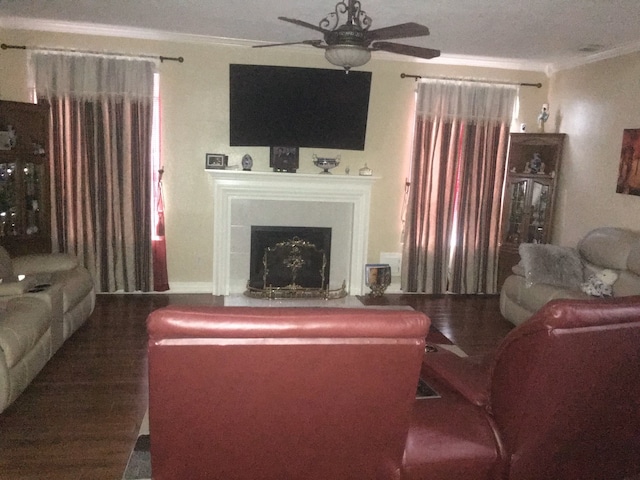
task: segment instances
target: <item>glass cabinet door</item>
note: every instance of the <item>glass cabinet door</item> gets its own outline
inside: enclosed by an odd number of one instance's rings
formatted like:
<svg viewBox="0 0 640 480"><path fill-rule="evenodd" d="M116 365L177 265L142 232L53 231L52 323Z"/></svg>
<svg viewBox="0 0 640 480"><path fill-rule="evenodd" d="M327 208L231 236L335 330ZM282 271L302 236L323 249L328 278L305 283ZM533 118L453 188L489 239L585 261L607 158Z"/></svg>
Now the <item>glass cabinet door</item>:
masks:
<svg viewBox="0 0 640 480"><path fill-rule="evenodd" d="M526 242L533 243L546 243L548 234L547 230L548 228L547 221L549 209L549 201L550 187L548 183L532 179L531 184L530 219L528 229Z"/></svg>
<svg viewBox="0 0 640 480"><path fill-rule="evenodd" d="M507 218L506 243L518 244L522 241L527 223L527 202L528 184L527 180L514 180L508 184L508 214Z"/></svg>
<svg viewBox="0 0 640 480"><path fill-rule="evenodd" d="M506 227L502 242L516 246L523 242L530 243L548 243L550 235L550 223L552 187L550 179L517 177L509 179L507 184L506 211L507 215L504 219Z"/></svg>
<svg viewBox="0 0 640 480"><path fill-rule="evenodd" d="M23 186L25 206L25 217L22 223L23 233L27 235L35 235L43 229L41 210L43 203L43 192L41 183L41 179L44 178L44 165L37 163L28 162L24 164L23 173Z"/></svg>
<svg viewBox="0 0 640 480"><path fill-rule="evenodd" d="M0 163L0 236L10 236L33 235L46 230L41 213L42 204L45 200L41 180L45 175L43 164L31 162L7 163Z"/></svg>
<svg viewBox="0 0 640 480"><path fill-rule="evenodd" d="M17 194L16 189L17 185L16 178L16 164L11 162L6 163L0 163L0 236L13 235L17 235Z"/></svg>

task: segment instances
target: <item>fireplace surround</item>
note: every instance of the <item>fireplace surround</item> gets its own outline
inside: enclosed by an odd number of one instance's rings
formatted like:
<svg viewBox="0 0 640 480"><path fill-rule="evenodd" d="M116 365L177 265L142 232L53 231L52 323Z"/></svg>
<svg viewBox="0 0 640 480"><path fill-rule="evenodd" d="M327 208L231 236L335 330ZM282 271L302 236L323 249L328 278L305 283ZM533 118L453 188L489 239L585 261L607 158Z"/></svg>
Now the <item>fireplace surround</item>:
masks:
<svg viewBox="0 0 640 480"><path fill-rule="evenodd" d="M213 261L213 295L230 295L244 292L250 269L250 247L251 227L259 225L320 227L331 228L332 236L330 288L339 288L344 280L350 295L364 294L364 268L367 258L371 188L377 177L263 172L228 170L207 170L213 184L214 208Z"/></svg>

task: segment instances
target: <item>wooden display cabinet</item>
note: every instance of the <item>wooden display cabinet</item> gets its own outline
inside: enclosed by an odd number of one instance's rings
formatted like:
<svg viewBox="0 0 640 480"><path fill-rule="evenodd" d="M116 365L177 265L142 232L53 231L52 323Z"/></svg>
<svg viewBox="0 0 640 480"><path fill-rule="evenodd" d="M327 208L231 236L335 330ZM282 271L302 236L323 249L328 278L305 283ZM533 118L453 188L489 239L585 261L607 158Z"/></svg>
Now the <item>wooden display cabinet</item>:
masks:
<svg viewBox="0 0 640 480"><path fill-rule="evenodd" d="M30 253L51 253L50 201L48 139L49 106L45 104L35 104L5 101L0 101L0 193L0 245L4 246L12 256Z"/></svg>
<svg viewBox="0 0 640 480"><path fill-rule="evenodd" d="M511 268L519 262L518 250L520 243L547 243L551 242L555 196L555 188L566 134L539 134L511 133L507 162L507 169L504 182L500 240L498 286L500 288L507 276L511 274Z"/></svg>

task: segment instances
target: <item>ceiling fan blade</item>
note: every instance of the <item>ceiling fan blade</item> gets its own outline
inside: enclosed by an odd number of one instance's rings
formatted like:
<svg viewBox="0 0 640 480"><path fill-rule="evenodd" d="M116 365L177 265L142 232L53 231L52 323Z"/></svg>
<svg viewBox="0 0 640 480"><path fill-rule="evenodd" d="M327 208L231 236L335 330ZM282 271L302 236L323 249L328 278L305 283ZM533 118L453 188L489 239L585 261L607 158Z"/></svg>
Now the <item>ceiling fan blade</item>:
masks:
<svg viewBox="0 0 640 480"><path fill-rule="evenodd" d="M408 23L400 24L393 26L367 31L365 35L368 41L383 40L414 37L427 36L430 34L428 27L416 23L410 22Z"/></svg>
<svg viewBox="0 0 640 480"><path fill-rule="evenodd" d="M253 45L252 48L261 48L281 46L295 45L304 44L309 45L320 48L327 48L321 45L322 40L304 40L304 41L277 43L258 45Z"/></svg>
<svg viewBox="0 0 640 480"><path fill-rule="evenodd" d="M440 51L438 50L401 44L392 43L382 41L384 42L375 42L370 48L373 50L380 50L398 54L412 56L420 58L429 59L440 56Z"/></svg>
<svg viewBox="0 0 640 480"><path fill-rule="evenodd" d="M286 17L278 17L278 19L300 26L314 30L323 33L323 34L327 32L327 31L323 29L318 26L301 20L288 18Z"/></svg>

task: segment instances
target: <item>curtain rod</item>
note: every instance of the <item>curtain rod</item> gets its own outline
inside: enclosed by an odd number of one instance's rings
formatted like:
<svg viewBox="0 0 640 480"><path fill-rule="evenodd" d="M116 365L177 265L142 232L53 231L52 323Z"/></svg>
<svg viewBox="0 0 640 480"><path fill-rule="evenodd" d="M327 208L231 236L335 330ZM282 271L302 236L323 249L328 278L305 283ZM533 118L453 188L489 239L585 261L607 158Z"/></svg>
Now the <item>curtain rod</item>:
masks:
<svg viewBox="0 0 640 480"><path fill-rule="evenodd" d="M470 82L487 83L509 85L532 87L541 88L543 84L539 83L525 83L511 82L501 81L485 80L462 78L429 76L425 77L418 75L413 75L402 73L400 73L401 78L412 78L416 81L423 78L428 79L443 80L466 81Z"/></svg>
<svg viewBox="0 0 640 480"><path fill-rule="evenodd" d="M135 58L158 59L162 62L167 61L176 61L180 63L184 63L184 59L182 56L178 57L172 57L148 55L141 54L135 55L116 52L104 52L85 50L71 49L47 47L29 47L22 45L10 45L3 43L0 46L2 50L12 49L29 50L36 50L58 52L83 53L93 55L115 56Z"/></svg>

